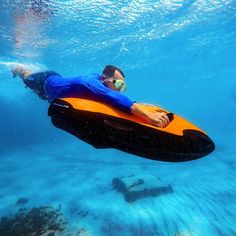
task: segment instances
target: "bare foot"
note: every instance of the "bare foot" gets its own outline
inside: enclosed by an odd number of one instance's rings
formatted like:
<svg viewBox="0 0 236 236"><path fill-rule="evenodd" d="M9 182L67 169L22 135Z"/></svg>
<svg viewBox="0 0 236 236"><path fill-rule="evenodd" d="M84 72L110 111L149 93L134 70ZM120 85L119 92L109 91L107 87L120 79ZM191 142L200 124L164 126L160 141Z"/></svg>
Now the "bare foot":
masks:
<svg viewBox="0 0 236 236"><path fill-rule="evenodd" d="M24 68L20 65L17 65L17 67L13 69L12 68L12 72L13 78L14 78L18 76L19 76L20 71L24 70L22 69Z"/></svg>
<svg viewBox="0 0 236 236"><path fill-rule="evenodd" d="M24 80L24 79L28 79L31 74L32 74L30 70L25 69L22 65L19 64L15 69L12 69L12 73L14 78L18 76Z"/></svg>

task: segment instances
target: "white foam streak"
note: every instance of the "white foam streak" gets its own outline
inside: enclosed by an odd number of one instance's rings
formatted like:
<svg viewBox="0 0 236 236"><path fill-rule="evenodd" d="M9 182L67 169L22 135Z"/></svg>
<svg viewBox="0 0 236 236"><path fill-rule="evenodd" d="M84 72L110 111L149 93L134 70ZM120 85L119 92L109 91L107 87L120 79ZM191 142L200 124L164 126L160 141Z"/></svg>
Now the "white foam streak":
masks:
<svg viewBox="0 0 236 236"><path fill-rule="evenodd" d="M4 61L0 60L0 65L2 65L9 68L9 69L13 69L14 68L18 65L20 64L21 65L35 72L38 71L42 71L46 69L46 66L38 63L32 64L34 63L24 62L14 61L8 60L10 61Z"/></svg>

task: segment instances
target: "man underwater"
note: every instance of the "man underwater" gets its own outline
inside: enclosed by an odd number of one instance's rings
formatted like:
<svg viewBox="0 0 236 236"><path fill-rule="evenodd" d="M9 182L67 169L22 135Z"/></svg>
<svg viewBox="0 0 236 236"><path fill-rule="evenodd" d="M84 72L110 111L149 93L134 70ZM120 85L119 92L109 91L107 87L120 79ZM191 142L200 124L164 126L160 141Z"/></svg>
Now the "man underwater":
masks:
<svg viewBox="0 0 236 236"><path fill-rule="evenodd" d="M132 101L122 93L127 89L124 74L119 68L108 64L104 69L101 75L95 73L90 75L65 78L53 71L34 73L20 65L18 65L13 71L13 77L19 76L27 86L33 90L41 99L46 99L50 102L55 99L68 97L89 99L105 103L126 112L131 113L144 119L150 124L164 129L170 123L168 116L162 112L147 112L141 107L139 103Z"/></svg>

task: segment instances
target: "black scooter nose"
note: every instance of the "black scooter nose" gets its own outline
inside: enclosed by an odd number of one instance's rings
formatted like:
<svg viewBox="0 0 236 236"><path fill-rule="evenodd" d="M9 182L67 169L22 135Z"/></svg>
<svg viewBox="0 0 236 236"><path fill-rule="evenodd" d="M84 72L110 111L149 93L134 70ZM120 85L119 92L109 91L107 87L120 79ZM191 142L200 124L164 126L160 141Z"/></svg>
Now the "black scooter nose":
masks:
<svg viewBox="0 0 236 236"><path fill-rule="evenodd" d="M210 153L215 150L215 145L213 142L205 133L194 130L185 130L184 133L185 138L189 140L191 144L191 151L195 153L202 154L206 155Z"/></svg>

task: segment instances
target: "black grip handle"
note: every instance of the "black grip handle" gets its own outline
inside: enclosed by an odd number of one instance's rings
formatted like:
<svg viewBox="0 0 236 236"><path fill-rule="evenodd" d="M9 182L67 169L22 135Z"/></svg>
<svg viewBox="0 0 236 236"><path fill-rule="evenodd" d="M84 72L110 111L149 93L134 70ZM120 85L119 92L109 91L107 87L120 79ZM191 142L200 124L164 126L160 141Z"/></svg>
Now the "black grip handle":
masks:
<svg viewBox="0 0 236 236"><path fill-rule="evenodd" d="M167 113L167 115L169 119L170 123L174 118L174 113Z"/></svg>

